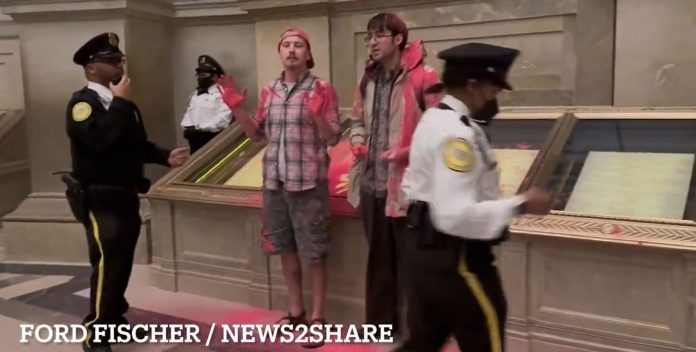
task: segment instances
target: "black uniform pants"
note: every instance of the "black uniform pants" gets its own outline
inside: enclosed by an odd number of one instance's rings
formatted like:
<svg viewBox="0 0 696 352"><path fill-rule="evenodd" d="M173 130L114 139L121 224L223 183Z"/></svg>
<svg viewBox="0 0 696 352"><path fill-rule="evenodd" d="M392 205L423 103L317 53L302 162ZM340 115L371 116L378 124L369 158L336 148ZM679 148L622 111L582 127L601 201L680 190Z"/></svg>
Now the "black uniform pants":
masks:
<svg viewBox="0 0 696 352"><path fill-rule="evenodd" d="M406 266L410 273L407 287L409 340L397 351L406 352L420 352L439 351L451 336L455 337L461 351L474 352L504 352L504 329L507 312L507 305L497 268L492 263L492 256L490 246L477 244L461 247L447 245L436 248L426 248L420 245L419 232L408 229L406 233L407 242L406 257Z"/></svg>
<svg viewBox="0 0 696 352"><path fill-rule="evenodd" d="M210 141L217 136L221 132L209 132L192 129L186 129L184 132L184 137L188 140L190 148L191 155L204 146Z"/></svg>
<svg viewBox="0 0 696 352"><path fill-rule="evenodd" d="M403 273L399 270L403 239L403 231L405 227L405 218L394 218L385 216L385 198L378 198L371 193L361 192L360 209L364 227L369 245L366 279L365 319L367 324L392 324L394 333L399 333L399 298L402 286L401 277Z"/></svg>
<svg viewBox="0 0 696 352"><path fill-rule="evenodd" d="M124 295L127 288L133 266L134 254L140 230L141 220L139 212L139 200L136 192L88 192L87 196L89 213L84 222L89 250L89 257L92 268L90 291L90 303L89 314L84 318L83 322L88 328L95 324L123 324L128 323L123 316L129 309L129 305Z"/></svg>

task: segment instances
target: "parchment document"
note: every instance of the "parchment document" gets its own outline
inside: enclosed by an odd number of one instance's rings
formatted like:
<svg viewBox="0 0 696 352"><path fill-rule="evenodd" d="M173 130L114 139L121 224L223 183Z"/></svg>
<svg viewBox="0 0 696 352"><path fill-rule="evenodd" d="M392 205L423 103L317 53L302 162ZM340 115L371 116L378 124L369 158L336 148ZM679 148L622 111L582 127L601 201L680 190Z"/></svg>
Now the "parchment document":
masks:
<svg viewBox="0 0 696 352"><path fill-rule="evenodd" d="M694 161L694 154L656 153L590 152L566 206L566 211L599 215L624 216L643 218L682 219L686 204Z"/></svg>
<svg viewBox="0 0 696 352"><path fill-rule="evenodd" d="M500 179L501 195L503 198L515 195L536 157L538 150L503 149L493 149L501 172Z"/></svg>
<svg viewBox="0 0 696 352"><path fill-rule="evenodd" d="M225 185L231 186L244 187L262 188L263 183L262 170L262 160L265 152L265 148L263 148L226 182Z"/></svg>

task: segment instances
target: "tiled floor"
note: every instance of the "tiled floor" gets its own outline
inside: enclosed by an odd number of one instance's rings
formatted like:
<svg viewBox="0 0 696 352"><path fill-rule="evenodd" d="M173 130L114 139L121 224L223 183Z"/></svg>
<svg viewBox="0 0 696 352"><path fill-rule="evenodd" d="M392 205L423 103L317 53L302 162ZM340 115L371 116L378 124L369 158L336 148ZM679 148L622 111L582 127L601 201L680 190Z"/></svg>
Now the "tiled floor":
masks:
<svg viewBox="0 0 696 352"><path fill-rule="evenodd" d="M27 344L20 343L20 324L79 324L88 306L89 278L90 267L84 266L67 266L0 263L0 351L81 351L80 344L41 344L34 342ZM131 323L195 323L201 327L201 344L132 344L112 346L114 351L153 352L165 351L169 352L228 351L242 352L261 351L307 351L299 345L287 344L262 345L258 344L225 345L220 343L222 335L216 328L211 347L205 347L205 339L212 323L221 324L246 323L273 323L284 313L261 310L232 302L188 294L163 291L147 284L147 266L135 266L126 296L132 308L127 317ZM392 350L395 345L361 344L334 344L323 346L315 351L332 351L379 352ZM457 351L451 347L448 351Z"/></svg>

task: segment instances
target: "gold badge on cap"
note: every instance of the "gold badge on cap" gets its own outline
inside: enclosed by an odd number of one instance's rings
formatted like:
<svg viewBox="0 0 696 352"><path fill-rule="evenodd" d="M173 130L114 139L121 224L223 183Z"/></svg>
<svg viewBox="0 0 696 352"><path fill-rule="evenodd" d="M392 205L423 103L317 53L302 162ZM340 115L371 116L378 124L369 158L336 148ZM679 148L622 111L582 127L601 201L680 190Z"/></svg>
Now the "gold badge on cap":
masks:
<svg viewBox="0 0 696 352"><path fill-rule="evenodd" d="M459 138L451 139L445 146L443 155L446 166L454 171L461 172L467 172L472 169L474 162L474 153L473 148L469 142L465 139Z"/></svg>
<svg viewBox="0 0 696 352"><path fill-rule="evenodd" d="M111 46L118 46L118 39L114 33L108 33L108 37L109 43Z"/></svg>
<svg viewBox="0 0 696 352"><path fill-rule="evenodd" d="M81 122L87 119L91 116L92 110L91 106L88 103L84 102L80 102L76 104L75 104L72 109L72 114L73 120L77 122Z"/></svg>

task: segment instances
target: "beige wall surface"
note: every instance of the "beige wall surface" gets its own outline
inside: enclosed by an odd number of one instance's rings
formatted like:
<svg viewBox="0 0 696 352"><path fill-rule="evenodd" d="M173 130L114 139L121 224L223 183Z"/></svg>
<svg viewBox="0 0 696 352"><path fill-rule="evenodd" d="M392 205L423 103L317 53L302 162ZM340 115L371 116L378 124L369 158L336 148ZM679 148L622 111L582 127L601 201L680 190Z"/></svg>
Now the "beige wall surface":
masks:
<svg viewBox="0 0 696 352"><path fill-rule="evenodd" d="M611 62L604 57L597 61L592 55L585 54L585 61L578 61L578 53L587 49L606 51L612 47L613 31L598 32L585 24L595 17L595 26L601 30L611 26L612 17L596 16L597 9L611 11L604 3L581 0L553 1L540 0L536 1L496 0L437 4L433 6L401 7L395 12L404 19L409 27L409 40L422 39L425 43L428 54L426 62L440 71L443 62L437 58L437 52L459 44L475 41L518 48L522 51L509 74L515 91L504 94L501 100L504 105L572 105L579 101L596 105L609 104L611 97L611 89L604 89L604 94L598 94L596 89L589 92L579 84L587 85L587 81L576 78L582 67L593 66L601 72L611 72ZM331 16L331 63L334 82L337 86L342 106L350 105L355 85L363 69L367 53L363 39L369 18L378 11L342 13ZM583 23L584 33L578 32L578 22Z"/></svg>
<svg viewBox="0 0 696 352"><path fill-rule="evenodd" d="M314 74L326 80L331 80L331 63L329 49L329 20L327 16L313 16L300 19L291 19L265 20L256 22L256 55L258 67L258 77L257 84L261 87L270 81L278 77L282 70L282 66L280 60L278 52L278 40L282 32L286 29L292 27L298 27L307 33L310 39L311 49L315 63L315 68L311 69Z"/></svg>
<svg viewBox="0 0 696 352"><path fill-rule="evenodd" d="M68 139L65 132L66 106L73 92L82 88L86 83L81 67L72 62L73 53L90 38L103 31L113 31L123 38L124 20L100 20L98 21L63 22L35 23L30 26L20 26L20 32L23 73L26 96L26 114L31 162L32 190L45 192L62 191L64 188L56 176L50 175L53 171L70 169L70 156Z"/></svg>
<svg viewBox="0 0 696 352"><path fill-rule="evenodd" d="M691 0L618 0L616 24L616 50L615 105L624 106L696 106L694 94L696 87L696 46L693 41L696 36L696 3Z"/></svg>
<svg viewBox="0 0 696 352"><path fill-rule="evenodd" d="M132 79L132 93L133 99L141 111L149 139L158 145L165 148L172 148L176 146L173 100L173 91L174 79L172 75L171 55L173 25L161 18L142 19L138 18L129 18L126 22L125 32L121 46L127 56L127 73ZM157 179L166 173L167 169L157 165L146 165L146 177Z"/></svg>

